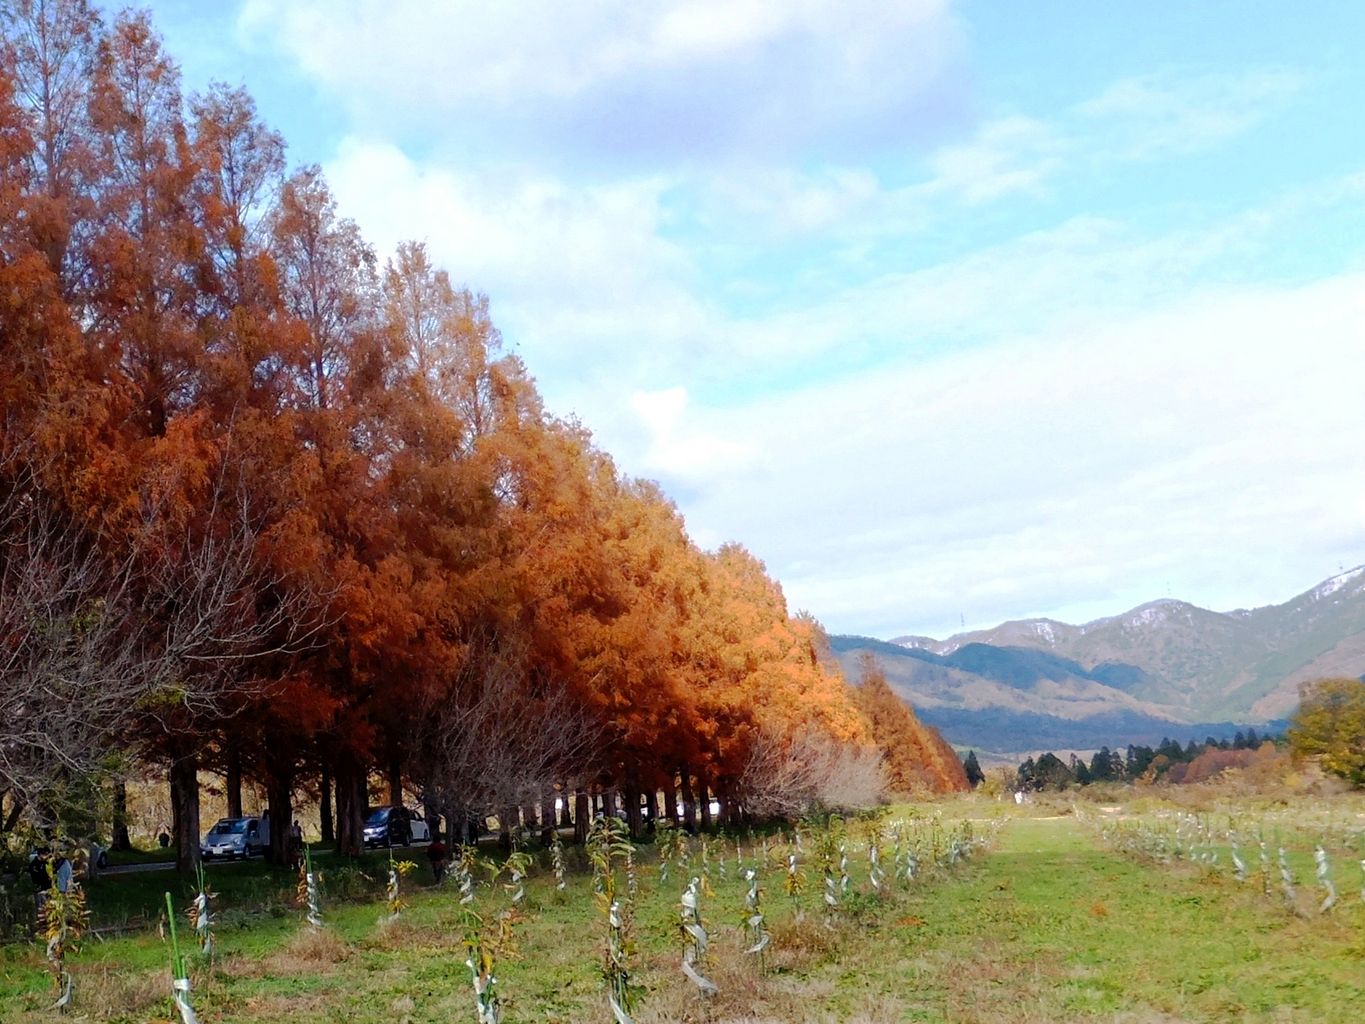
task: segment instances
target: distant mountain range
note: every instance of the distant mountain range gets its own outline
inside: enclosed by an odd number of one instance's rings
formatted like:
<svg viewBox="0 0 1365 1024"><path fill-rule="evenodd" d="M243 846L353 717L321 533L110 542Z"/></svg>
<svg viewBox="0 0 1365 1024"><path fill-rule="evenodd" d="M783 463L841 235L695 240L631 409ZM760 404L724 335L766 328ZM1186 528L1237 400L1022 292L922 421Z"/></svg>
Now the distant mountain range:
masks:
<svg viewBox="0 0 1365 1024"><path fill-rule="evenodd" d="M1221 613L1176 600L1156 600L1119 615L1076 626L1044 618L1014 621L940 640L916 636L900 636L889 642L854 636L832 636L832 645L847 674L856 679L859 654L869 652L882 664L890 684L953 743L999 753L1044 749L1088 749L1102 745L1156 742L1163 736L1201 739L1244 725L1276 727L1294 710L1301 682L1333 675L1361 676L1365 671L1365 570L1365 565L1337 575L1283 604Z"/></svg>

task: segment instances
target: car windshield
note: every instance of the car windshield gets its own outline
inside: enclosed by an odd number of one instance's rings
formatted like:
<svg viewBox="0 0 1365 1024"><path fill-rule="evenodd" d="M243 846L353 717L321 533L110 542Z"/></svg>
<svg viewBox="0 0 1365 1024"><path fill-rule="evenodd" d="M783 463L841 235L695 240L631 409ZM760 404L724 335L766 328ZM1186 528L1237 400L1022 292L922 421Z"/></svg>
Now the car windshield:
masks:
<svg viewBox="0 0 1365 1024"><path fill-rule="evenodd" d="M381 808L372 812L367 819L366 824L371 825L377 825L384 824L389 813L389 808Z"/></svg>
<svg viewBox="0 0 1365 1024"><path fill-rule="evenodd" d="M246 832L247 828L247 819L223 819L216 823L211 831L211 834L242 834Z"/></svg>

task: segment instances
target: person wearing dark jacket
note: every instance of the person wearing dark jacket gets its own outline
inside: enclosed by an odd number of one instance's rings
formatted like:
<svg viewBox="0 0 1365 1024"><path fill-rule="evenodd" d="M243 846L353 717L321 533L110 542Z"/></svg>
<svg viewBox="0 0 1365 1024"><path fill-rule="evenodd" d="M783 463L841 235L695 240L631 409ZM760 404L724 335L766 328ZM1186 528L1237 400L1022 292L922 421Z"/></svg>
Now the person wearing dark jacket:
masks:
<svg viewBox="0 0 1365 1024"><path fill-rule="evenodd" d="M431 865L435 882L439 885L442 881L449 863L450 854L448 849L437 832L429 843L426 853Z"/></svg>

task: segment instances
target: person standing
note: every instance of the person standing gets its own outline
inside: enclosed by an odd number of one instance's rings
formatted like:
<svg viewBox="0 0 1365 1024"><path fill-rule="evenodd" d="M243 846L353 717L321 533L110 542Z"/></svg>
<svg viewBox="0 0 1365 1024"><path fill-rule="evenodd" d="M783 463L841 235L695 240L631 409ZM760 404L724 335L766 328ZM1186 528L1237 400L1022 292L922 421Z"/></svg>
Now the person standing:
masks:
<svg viewBox="0 0 1365 1024"><path fill-rule="evenodd" d="M68 892L73 878L73 869L71 861L65 856L58 854L53 863L53 882L57 891L64 894Z"/></svg>
<svg viewBox="0 0 1365 1024"><path fill-rule="evenodd" d="M30 879L34 887L35 906L39 928L43 926L46 906L54 889L63 894L69 891L73 875L71 862L65 857L58 854L54 859L51 847L43 846L37 849L31 857L29 863Z"/></svg>
<svg viewBox="0 0 1365 1024"><path fill-rule="evenodd" d="M31 882L34 888L34 895L37 919L41 926L44 915L44 910L53 882L53 878L49 870L51 865L50 848L43 846L36 849L30 857L28 864L28 870Z"/></svg>
<svg viewBox="0 0 1365 1024"><path fill-rule="evenodd" d="M303 850L303 835L300 824L296 818L292 823L289 835L288 854L288 861L291 867L296 870L302 862Z"/></svg>
<svg viewBox="0 0 1365 1024"><path fill-rule="evenodd" d="M449 850L441 838L439 832L435 832L427 848L427 856L431 865L435 882L439 885L442 881L449 864Z"/></svg>

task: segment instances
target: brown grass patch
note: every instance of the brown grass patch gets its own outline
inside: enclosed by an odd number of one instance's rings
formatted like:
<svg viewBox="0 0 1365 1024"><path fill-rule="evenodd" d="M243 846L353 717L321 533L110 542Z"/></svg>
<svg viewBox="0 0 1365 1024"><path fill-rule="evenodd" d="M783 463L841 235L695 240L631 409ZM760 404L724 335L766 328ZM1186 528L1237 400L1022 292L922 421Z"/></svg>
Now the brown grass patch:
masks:
<svg viewBox="0 0 1365 1024"><path fill-rule="evenodd" d="M772 923L768 929L772 935L771 947L807 958L827 955L839 949L844 943L843 932L846 926L838 922L830 925L823 915L806 914L799 917L786 917Z"/></svg>
<svg viewBox="0 0 1365 1024"><path fill-rule="evenodd" d="M263 995L250 998L245 1001L245 1008L255 1020L264 1021L288 1021L296 1015L309 1014L319 1014L331 1006L331 1001L327 996L315 993L305 994L296 993Z"/></svg>
<svg viewBox="0 0 1365 1024"><path fill-rule="evenodd" d="M386 916L380 918L374 933L362 941L363 948L390 951L411 951L416 949L439 950L453 947L454 941L449 930L433 925L418 925L403 917L394 920Z"/></svg>
<svg viewBox="0 0 1365 1024"><path fill-rule="evenodd" d="M265 957L232 956L221 963L222 972L235 978L254 978L285 977L331 970L348 959L351 952L349 945L334 932L328 929L304 928L297 932L283 948Z"/></svg>
<svg viewBox="0 0 1365 1024"><path fill-rule="evenodd" d="M934 973L946 983L946 1005L948 1019L973 1021L982 1024L1020 1024L1051 1021L1057 1018L1049 996L1061 973L1060 965L1037 958L1023 960L1010 958L996 943L986 941L974 956L936 963Z"/></svg>
<svg viewBox="0 0 1365 1024"><path fill-rule="evenodd" d="M765 965L748 953L737 936L723 935L713 939L704 972L720 989L715 996L705 1000L681 973L677 957L652 959L650 966L650 991L632 1017L639 1024L893 1024L903 1018L904 1006L898 999L881 996L860 996L852 1012L831 1013L816 1006L826 1006L840 994L836 982L825 978L807 978L787 963L795 958L791 950L780 949L776 935ZM786 934L804 941L808 955L814 948L829 951L847 943L842 928L826 929L821 920L808 918L792 928L789 921Z"/></svg>
<svg viewBox="0 0 1365 1024"><path fill-rule="evenodd" d="M297 932L283 950L284 954L294 959L311 963L337 964L348 958L350 950L346 942L333 931L325 928L314 928L308 927Z"/></svg>
<svg viewBox="0 0 1365 1024"><path fill-rule="evenodd" d="M135 972L123 967L108 964L81 971L75 976L75 996L76 1008L79 1012L89 1014L98 1020L143 1014L153 1006L166 1003L170 994L169 970Z"/></svg>

